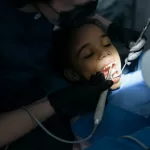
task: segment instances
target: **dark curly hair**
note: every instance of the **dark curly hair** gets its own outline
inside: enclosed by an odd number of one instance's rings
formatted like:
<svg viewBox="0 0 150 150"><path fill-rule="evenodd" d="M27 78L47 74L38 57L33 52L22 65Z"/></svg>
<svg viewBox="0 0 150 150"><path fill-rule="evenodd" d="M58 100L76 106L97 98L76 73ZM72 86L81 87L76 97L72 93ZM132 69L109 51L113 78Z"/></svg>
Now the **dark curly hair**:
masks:
<svg viewBox="0 0 150 150"><path fill-rule="evenodd" d="M50 61L55 71L56 71L62 74L65 68L69 68L70 67L69 56L70 44L73 36L74 30L75 30L87 24L93 24L97 26L102 29L103 29L102 25L101 25L100 21L99 21L95 19L86 19L88 20L84 20L84 21L77 24L76 25L69 28L63 29L61 29L54 31L54 36L53 40L52 49L50 52Z"/></svg>

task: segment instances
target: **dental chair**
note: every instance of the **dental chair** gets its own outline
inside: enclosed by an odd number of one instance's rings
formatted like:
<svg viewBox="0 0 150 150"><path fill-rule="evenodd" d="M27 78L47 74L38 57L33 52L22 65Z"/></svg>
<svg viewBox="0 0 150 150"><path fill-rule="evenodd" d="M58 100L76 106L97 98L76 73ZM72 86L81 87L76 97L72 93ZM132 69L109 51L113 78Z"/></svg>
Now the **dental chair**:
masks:
<svg viewBox="0 0 150 150"><path fill-rule="evenodd" d="M116 150L123 150L127 149L138 150L144 149L140 144L136 142L132 139L126 138L121 137L128 135L134 137L145 144L145 149L148 149L150 146L150 94L150 88L146 84L143 78L140 65L142 56L140 57L138 66L136 70L125 75L122 79L122 83L121 88L115 91L109 93L108 100L108 104L106 105L103 118L93 137L88 141L91 146L86 150L96 150L100 149L105 150L109 149ZM83 139L89 135L93 128L93 113L89 113L89 114L81 117L72 124L72 129L75 135ZM143 64L145 65L145 61Z"/></svg>

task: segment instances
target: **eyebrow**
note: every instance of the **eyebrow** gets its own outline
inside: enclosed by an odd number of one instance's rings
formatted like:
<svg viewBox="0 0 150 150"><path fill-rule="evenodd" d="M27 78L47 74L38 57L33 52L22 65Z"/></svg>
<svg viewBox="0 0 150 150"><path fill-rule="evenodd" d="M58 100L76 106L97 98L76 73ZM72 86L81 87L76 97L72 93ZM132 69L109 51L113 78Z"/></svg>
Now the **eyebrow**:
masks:
<svg viewBox="0 0 150 150"><path fill-rule="evenodd" d="M85 49L85 48L90 46L92 44L89 43L87 43L83 45L79 50L77 54L79 56L83 49ZM104 34L99 37L103 38L108 37L108 35L106 34Z"/></svg>
<svg viewBox="0 0 150 150"><path fill-rule="evenodd" d="M87 43L83 45L79 50L77 55L79 56L82 51L82 50L91 45L90 43Z"/></svg>

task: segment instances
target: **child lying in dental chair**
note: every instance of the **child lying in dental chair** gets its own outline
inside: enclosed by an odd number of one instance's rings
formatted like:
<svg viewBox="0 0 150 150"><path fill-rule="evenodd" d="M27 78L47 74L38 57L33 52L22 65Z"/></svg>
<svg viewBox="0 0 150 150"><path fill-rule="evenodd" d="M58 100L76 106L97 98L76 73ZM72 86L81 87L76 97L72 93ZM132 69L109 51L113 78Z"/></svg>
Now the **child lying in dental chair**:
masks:
<svg viewBox="0 0 150 150"><path fill-rule="evenodd" d="M75 27L65 30L61 30L57 32L53 50L53 63L59 72L72 84L80 84L86 80L89 80L94 73L101 72L106 77L111 66L112 69L112 77L120 74L121 70L121 62L119 54L117 50L109 38L107 34L103 30L98 20L88 20L83 23ZM107 135L116 137L128 134L141 127L149 125L147 121L145 123L145 118L149 116L150 110L144 108L145 104L149 107L150 97L150 90L143 83L142 77L140 71L135 72L137 73L130 74L123 78L123 77L114 78L113 81L114 83L110 90L115 90L114 92L110 92L108 96L108 104L107 104L102 123L98 129L95 135L92 139L92 141L96 140L102 137ZM81 136L83 138L88 135L91 131L93 127L93 113L79 118L72 126L74 132L77 136ZM125 30L123 35L130 34L128 39L126 36L121 38L123 39L118 39L119 36L112 34L116 28L113 30L113 24L110 31L110 37L115 41L119 40L128 45L130 41L135 40L139 34L130 30ZM136 82L134 81L142 82L143 92L141 96L139 94L138 100L134 100L134 95L141 93L140 92L140 87L136 87ZM125 88L129 88L128 92L125 92ZM135 123L135 128L130 127ZM139 106L143 105L142 106L142 112ZM130 93L130 97L126 96ZM130 84L128 87L126 83ZM144 98L143 102L141 98ZM125 127L124 125L128 125Z"/></svg>
<svg viewBox="0 0 150 150"><path fill-rule="evenodd" d="M120 41L127 45L138 37L139 33L128 30L123 31L123 38L120 33L115 35L117 27L112 24L109 28L109 34L107 35L103 30L99 21L94 19L89 19L80 24L76 25L76 26L69 29L56 31L55 36L53 47L52 56L51 60L53 60L54 68L69 81L74 84L77 84L85 80L89 80L94 73L100 72L107 76L108 70L110 66L113 68L113 75L115 76L120 74L121 68L121 62L119 54L122 51L117 50L111 41L109 37L115 42ZM110 89L117 89L120 85L120 78L118 78L113 80L114 84ZM129 54L127 50L125 57Z"/></svg>
<svg viewBox="0 0 150 150"><path fill-rule="evenodd" d="M103 31L100 27L97 20L89 20L82 25L81 25L75 28L61 31L58 35L59 39L57 39L53 42L56 42L54 49L53 49L56 54L52 55L54 59L58 59L52 64L55 64L55 68L59 69L60 72L64 75L66 79L72 83L78 83L84 81L84 79L89 80L92 75L98 72L102 72L106 77L109 67L109 65L113 66L114 70L113 74L118 74L121 70L121 64L119 55L116 49L111 42L109 38ZM114 86L113 84L112 89L117 89L120 85L120 78L118 78L118 79L114 81Z"/></svg>

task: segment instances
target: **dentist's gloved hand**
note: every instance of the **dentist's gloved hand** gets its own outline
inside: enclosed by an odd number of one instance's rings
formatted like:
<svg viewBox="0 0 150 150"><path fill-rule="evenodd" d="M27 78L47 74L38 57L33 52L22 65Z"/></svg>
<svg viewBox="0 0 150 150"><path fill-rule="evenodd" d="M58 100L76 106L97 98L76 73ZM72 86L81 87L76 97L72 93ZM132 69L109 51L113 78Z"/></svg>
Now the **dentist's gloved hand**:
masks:
<svg viewBox="0 0 150 150"><path fill-rule="evenodd" d="M140 55L142 52L147 41L147 39L144 35L143 37L137 44L136 42L140 35L140 32L134 31L132 29L124 28L120 25L116 23L111 23L108 28L107 35L108 33L108 35L111 39L111 40L115 41L119 41L125 45L125 47L129 49L129 51L127 51L127 57L126 55L127 59L126 57L125 62L127 65L130 65L132 61L136 60Z"/></svg>
<svg viewBox="0 0 150 150"><path fill-rule="evenodd" d="M128 47L126 48L130 49L132 49L130 48L134 46L130 43L136 42L140 35L140 32L132 30L132 29L125 28L119 24L117 23L111 23L108 28L107 33L111 40L115 41L119 41L125 45L125 47ZM145 44L144 45L142 41L140 42L142 43L138 46L138 50L136 46L136 48L134 48L134 52L138 51L142 49L143 49L143 48ZM141 40L145 40L146 42L147 40L146 36L145 35Z"/></svg>
<svg viewBox="0 0 150 150"><path fill-rule="evenodd" d="M81 84L77 86L75 85L61 90L57 92L50 95L48 96L50 103L56 112L56 113L60 113L64 115L72 117L82 113L89 112L95 109L100 95L103 91L110 88L113 84L113 82L105 79L104 75L100 73L97 73L91 77L90 81L86 82L89 84Z"/></svg>

